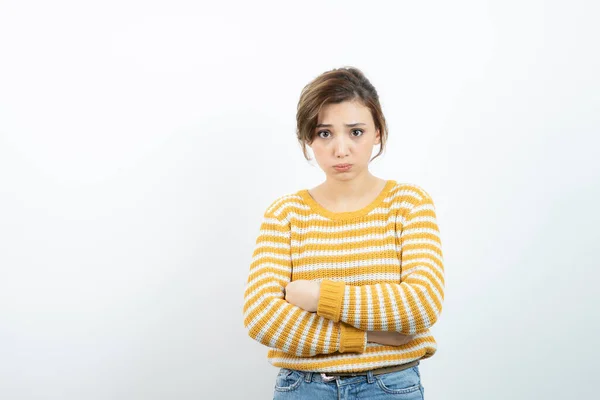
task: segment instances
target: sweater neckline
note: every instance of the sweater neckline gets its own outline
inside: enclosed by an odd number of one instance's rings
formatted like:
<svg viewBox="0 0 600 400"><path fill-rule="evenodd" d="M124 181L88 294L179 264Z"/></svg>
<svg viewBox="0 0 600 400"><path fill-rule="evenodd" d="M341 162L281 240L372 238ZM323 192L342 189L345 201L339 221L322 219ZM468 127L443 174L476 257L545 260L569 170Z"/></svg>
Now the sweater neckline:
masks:
<svg viewBox="0 0 600 400"><path fill-rule="evenodd" d="M394 186L396 182L391 179L386 181L384 187L373 201L367 205L357 210L342 212L334 212L327 209L315 200L309 192L309 189L301 189L298 193L304 201L308 204L312 211L313 211L332 220L344 220L356 218L363 216L367 214L382 203L385 198Z"/></svg>

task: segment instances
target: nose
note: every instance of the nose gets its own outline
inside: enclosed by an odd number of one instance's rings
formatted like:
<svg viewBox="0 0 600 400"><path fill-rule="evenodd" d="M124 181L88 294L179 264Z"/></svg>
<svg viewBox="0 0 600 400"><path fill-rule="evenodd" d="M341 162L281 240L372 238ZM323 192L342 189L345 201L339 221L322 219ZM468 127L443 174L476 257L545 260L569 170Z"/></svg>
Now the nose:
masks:
<svg viewBox="0 0 600 400"><path fill-rule="evenodd" d="M335 156L338 158L342 158L348 155L349 147L350 146L346 141L347 139L343 136L345 135L339 135L339 136L335 138L334 145Z"/></svg>

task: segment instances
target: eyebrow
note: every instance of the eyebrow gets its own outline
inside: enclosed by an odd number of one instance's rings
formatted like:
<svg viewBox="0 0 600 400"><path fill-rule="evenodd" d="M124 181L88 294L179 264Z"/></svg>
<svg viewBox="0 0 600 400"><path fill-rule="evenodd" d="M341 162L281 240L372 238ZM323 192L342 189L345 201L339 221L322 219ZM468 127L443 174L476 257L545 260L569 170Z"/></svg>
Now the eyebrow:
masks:
<svg viewBox="0 0 600 400"><path fill-rule="evenodd" d="M353 127L361 125L367 125L364 123L354 123L352 124L345 124L346 127ZM334 125L328 124L318 124L317 123L316 128L323 127L331 127Z"/></svg>

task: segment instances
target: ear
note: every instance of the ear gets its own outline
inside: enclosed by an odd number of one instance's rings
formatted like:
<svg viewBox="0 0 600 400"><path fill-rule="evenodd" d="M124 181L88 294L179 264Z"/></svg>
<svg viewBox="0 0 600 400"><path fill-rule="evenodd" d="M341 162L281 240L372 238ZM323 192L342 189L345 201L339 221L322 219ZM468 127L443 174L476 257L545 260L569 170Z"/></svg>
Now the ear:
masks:
<svg viewBox="0 0 600 400"><path fill-rule="evenodd" d="M381 142L381 138L379 129L377 129L376 133L375 144L380 144Z"/></svg>

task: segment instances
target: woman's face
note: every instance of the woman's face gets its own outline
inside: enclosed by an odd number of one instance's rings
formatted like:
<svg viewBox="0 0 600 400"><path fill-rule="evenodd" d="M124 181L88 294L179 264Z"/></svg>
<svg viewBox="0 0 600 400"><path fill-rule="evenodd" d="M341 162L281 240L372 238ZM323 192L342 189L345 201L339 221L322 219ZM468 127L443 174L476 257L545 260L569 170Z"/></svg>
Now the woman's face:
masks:
<svg viewBox="0 0 600 400"><path fill-rule="evenodd" d="M380 143L380 136L379 131L375 129L373 118L369 109L356 101L346 101L338 104L328 104L324 106L319 114L314 139L310 146L318 164L328 177L339 180L349 180L366 171L375 145ZM334 166L339 164L351 164L350 168L346 170L336 169Z"/></svg>

